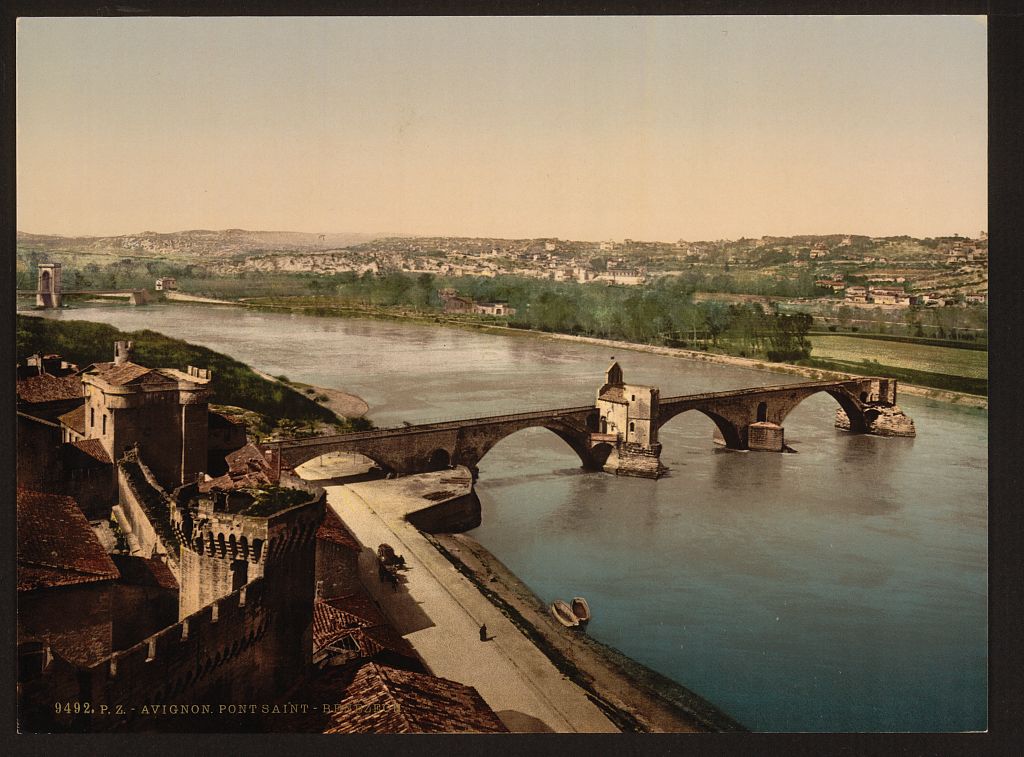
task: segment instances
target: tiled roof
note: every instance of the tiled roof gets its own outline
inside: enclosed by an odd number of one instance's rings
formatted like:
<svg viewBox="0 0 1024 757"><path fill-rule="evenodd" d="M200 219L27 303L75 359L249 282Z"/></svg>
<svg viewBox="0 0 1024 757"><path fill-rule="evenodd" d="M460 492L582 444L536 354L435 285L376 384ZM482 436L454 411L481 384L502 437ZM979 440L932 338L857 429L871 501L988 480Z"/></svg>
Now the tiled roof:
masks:
<svg viewBox="0 0 1024 757"><path fill-rule="evenodd" d="M610 386L600 394L599 399L621 404L626 403L624 391L624 388L619 386Z"/></svg>
<svg viewBox="0 0 1024 757"><path fill-rule="evenodd" d="M117 579L119 572L109 556L103 549L88 521L73 498L19 488L17 492L17 527L18 531L17 552L18 590L23 591Z"/></svg>
<svg viewBox="0 0 1024 757"><path fill-rule="evenodd" d="M355 616L338 609L323 601L317 600L314 605L312 633L313 637L313 649L315 653L343 634L366 625L361 619Z"/></svg>
<svg viewBox="0 0 1024 757"><path fill-rule="evenodd" d="M362 544L354 537L330 506L325 509L325 514L316 534L316 538L325 541L340 545L356 552L362 552Z"/></svg>
<svg viewBox="0 0 1024 757"><path fill-rule="evenodd" d="M113 462L99 439L84 439L72 442L72 445L80 450L90 457L101 463L110 464Z"/></svg>
<svg viewBox="0 0 1024 757"><path fill-rule="evenodd" d="M327 602L317 601L314 606L313 629L313 651L317 652L348 637L345 648L354 647L359 656L368 658L383 652L390 652L417 660L415 652L409 643L389 626L382 624L374 624L366 619L340 609Z"/></svg>
<svg viewBox="0 0 1024 757"><path fill-rule="evenodd" d="M209 481L200 481L198 486L200 493L206 493L214 489L221 490L228 490L240 488L260 487L275 483L271 478L272 468L258 448L251 443L247 444L225 456L228 467L228 472Z"/></svg>
<svg viewBox="0 0 1024 757"><path fill-rule="evenodd" d="M84 372L97 376L107 383L117 386L133 383L170 383L174 380L161 375L157 370L127 361L121 364L109 363L97 363L87 368Z"/></svg>
<svg viewBox="0 0 1024 757"><path fill-rule="evenodd" d="M81 380L77 375L71 375L59 377L45 373L18 380L16 385L18 401L31 404L79 399L84 397Z"/></svg>
<svg viewBox="0 0 1024 757"><path fill-rule="evenodd" d="M85 406L84 403L72 410L58 417L59 421L76 432L84 435L86 431L85 416Z"/></svg>
<svg viewBox="0 0 1024 757"><path fill-rule="evenodd" d="M144 586L153 586L171 590L179 590L179 584L167 564L160 560L120 554L112 554L111 558L119 572L123 581L130 584Z"/></svg>
<svg viewBox="0 0 1024 757"><path fill-rule="evenodd" d="M225 460L228 465L229 471L236 472L246 472L255 469L270 471L272 467L258 448L249 441L242 447L233 451L225 456Z"/></svg>
<svg viewBox="0 0 1024 757"><path fill-rule="evenodd" d="M495 733L508 730L474 688L443 678L391 668L370 662L359 668L351 682L337 693L337 697L325 700L340 703L328 717L323 733L437 733L470 732Z"/></svg>
<svg viewBox="0 0 1024 757"><path fill-rule="evenodd" d="M349 595L321 600L327 604L352 616L356 616L364 626L374 626L386 624L384 616L370 597L365 593L355 593Z"/></svg>
<svg viewBox="0 0 1024 757"><path fill-rule="evenodd" d="M211 479L198 482L198 492L207 493L213 490L228 491L235 489L250 488L259 488L274 484L274 482L265 471L258 470L247 473L230 472Z"/></svg>

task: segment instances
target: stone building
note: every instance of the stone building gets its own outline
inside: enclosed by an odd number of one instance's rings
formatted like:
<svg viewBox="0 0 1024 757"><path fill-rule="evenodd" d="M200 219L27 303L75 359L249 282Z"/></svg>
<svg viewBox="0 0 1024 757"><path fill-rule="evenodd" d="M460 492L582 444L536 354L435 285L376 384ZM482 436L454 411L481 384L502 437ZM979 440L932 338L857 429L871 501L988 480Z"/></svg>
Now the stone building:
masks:
<svg viewBox="0 0 1024 757"><path fill-rule="evenodd" d="M72 498L20 488L17 492L17 521L18 533L17 566L19 656L22 644L44 643L50 659L55 654L70 662L86 665L108 656L112 649L112 628L111 605L114 583L121 575L100 543L89 523Z"/></svg>
<svg viewBox="0 0 1024 757"><path fill-rule="evenodd" d="M438 294L442 301L444 312L453 313L472 313L475 309L475 305L472 299L458 294L457 290L450 288L438 290Z"/></svg>
<svg viewBox="0 0 1024 757"><path fill-rule="evenodd" d="M169 368L153 369L131 362L133 343L120 341L115 344L114 362L91 364L80 373L85 395L84 422L86 438L99 440L109 457L114 461L130 448L137 446L148 465L164 488L171 488L194 480L207 466L208 410L210 371L189 366L186 372Z"/></svg>
<svg viewBox="0 0 1024 757"><path fill-rule="evenodd" d="M270 685L283 688L311 664L313 607L315 587L316 534L324 516L326 491L287 474L265 483L250 478L228 484L194 483L177 488L170 509L170 522L180 547L180 575L179 617L180 621L262 577L266 600L274 606L272 641L265 643L261 658Z"/></svg>
<svg viewBox="0 0 1024 757"><path fill-rule="evenodd" d="M316 559L315 576L318 596L326 599L348 595L361 589L359 574L359 556L362 551L362 545L348 530L334 511L328 508L316 534Z"/></svg>
<svg viewBox="0 0 1024 757"><path fill-rule="evenodd" d="M657 422L660 391L655 387L624 383L622 370L617 362L611 365L607 371L605 384L598 390L596 403L599 413L598 428L591 441L611 444L612 449L604 465L604 470L608 472L642 476L657 477L665 470L659 460L661 446L658 440Z"/></svg>

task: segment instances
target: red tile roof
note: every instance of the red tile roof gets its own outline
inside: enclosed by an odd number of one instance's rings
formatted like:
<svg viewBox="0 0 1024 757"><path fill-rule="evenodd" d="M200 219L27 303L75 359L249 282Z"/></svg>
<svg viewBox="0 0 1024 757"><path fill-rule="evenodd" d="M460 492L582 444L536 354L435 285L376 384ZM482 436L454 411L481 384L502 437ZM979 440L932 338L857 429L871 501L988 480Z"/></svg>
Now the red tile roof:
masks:
<svg viewBox="0 0 1024 757"><path fill-rule="evenodd" d="M117 579L120 574L110 557L104 550L85 516L71 497L33 491L19 487L17 491L17 557L18 591L23 591Z"/></svg>
<svg viewBox="0 0 1024 757"><path fill-rule="evenodd" d="M157 369L149 368L129 361L121 364L109 363L96 363L85 369L84 373L95 375L111 385L119 386L131 383L176 383L175 379L169 378L159 373Z"/></svg>
<svg viewBox="0 0 1024 757"><path fill-rule="evenodd" d="M83 435L86 433L85 414L85 406L84 403L72 410L58 417L59 421L78 433Z"/></svg>
<svg viewBox="0 0 1024 757"><path fill-rule="evenodd" d="M348 685L338 691L336 696L322 701L338 702L338 706L328 717L323 733L444 733L463 732L496 733L509 731L475 689L443 678L391 668L370 662L362 666Z"/></svg>
<svg viewBox="0 0 1024 757"><path fill-rule="evenodd" d="M324 518L316 534L316 538L345 547L356 552L361 552L363 548L361 544L347 528L331 507L326 507Z"/></svg>
<svg viewBox="0 0 1024 757"><path fill-rule="evenodd" d="M16 381L18 402L32 404L79 399L84 397L81 379L76 375L71 375L59 377L48 374L40 374Z"/></svg>
<svg viewBox="0 0 1024 757"><path fill-rule="evenodd" d="M113 462L99 439L83 439L70 443L90 457L99 462L109 464Z"/></svg>
<svg viewBox="0 0 1024 757"><path fill-rule="evenodd" d="M418 660L414 650L408 641L386 624L375 624L366 619L340 609L327 602L317 601L314 606L313 629L313 651L318 652L325 648L343 641L346 649L351 649L361 657L369 658L382 652L389 652L407 657L413 660Z"/></svg>
<svg viewBox="0 0 1024 757"><path fill-rule="evenodd" d="M244 446L226 455L225 459L231 472L246 472L252 470L270 471L272 467L260 450L249 441Z"/></svg>
<svg viewBox="0 0 1024 757"><path fill-rule="evenodd" d="M384 625L386 620L378 607L366 593L356 593L348 595L320 600L335 608L358 618L364 626L371 626Z"/></svg>

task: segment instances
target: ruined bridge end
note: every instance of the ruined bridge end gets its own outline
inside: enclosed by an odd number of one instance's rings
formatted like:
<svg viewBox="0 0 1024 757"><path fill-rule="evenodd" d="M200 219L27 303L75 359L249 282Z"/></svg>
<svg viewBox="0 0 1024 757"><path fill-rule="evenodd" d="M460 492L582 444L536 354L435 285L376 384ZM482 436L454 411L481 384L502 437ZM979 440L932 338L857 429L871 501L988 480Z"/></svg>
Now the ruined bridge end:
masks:
<svg viewBox="0 0 1024 757"><path fill-rule="evenodd" d="M781 451L785 450L783 422L793 409L810 396L824 391L839 404L836 420L837 427L853 432L889 436L914 436L913 424L896 405L896 380L876 377L852 377L837 381L820 381L666 398L661 401L658 418L659 428L677 415L693 409L711 418L727 448Z"/></svg>

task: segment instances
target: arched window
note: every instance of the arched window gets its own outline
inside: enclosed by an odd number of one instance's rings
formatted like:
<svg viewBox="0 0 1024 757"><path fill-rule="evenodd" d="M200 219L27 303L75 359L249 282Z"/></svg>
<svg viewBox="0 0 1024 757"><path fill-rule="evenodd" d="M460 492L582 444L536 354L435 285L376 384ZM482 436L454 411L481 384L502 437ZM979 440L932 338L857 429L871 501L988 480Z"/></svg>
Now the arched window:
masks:
<svg viewBox="0 0 1024 757"><path fill-rule="evenodd" d="M757 408L757 422L765 422L767 419L767 402L760 402Z"/></svg>
<svg viewBox="0 0 1024 757"><path fill-rule="evenodd" d="M632 432L636 431L635 430L635 422L630 422L629 430Z"/></svg>

